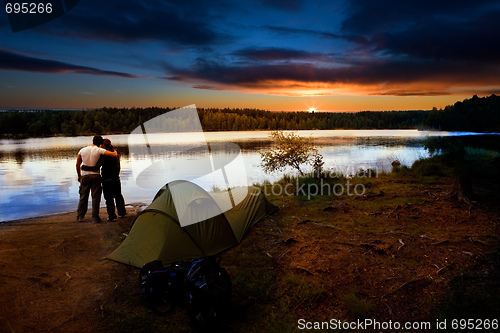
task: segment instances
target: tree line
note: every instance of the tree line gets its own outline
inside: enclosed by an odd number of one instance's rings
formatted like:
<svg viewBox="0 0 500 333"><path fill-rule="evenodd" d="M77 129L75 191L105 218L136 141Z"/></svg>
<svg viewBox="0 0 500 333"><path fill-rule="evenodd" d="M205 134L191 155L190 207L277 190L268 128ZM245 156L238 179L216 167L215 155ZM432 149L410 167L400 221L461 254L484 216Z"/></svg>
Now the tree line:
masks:
<svg viewBox="0 0 500 333"><path fill-rule="evenodd" d="M493 95L485 98L474 97L439 110L435 108L431 111L367 111L352 113L275 112L256 109L227 108L223 109L209 108L198 108L198 114L204 131L280 130L373 129L433 129L488 132L500 131L500 98ZM174 109L157 107L143 108L105 108L80 111L12 111L0 112L0 136L5 138L26 137L40 137L61 135L70 136L102 134L127 134L146 121Z"/></svg>
<svg viewBox="0 0 500 333"><path fill-rule="evenodd" d="M453 131L491 132L500 132L500 96L490 95L492 96L480 98L475 94L472 98L457 102L453 105L449 105L442 109L433 108L429 115L429 126L434 129Z"/></svg>

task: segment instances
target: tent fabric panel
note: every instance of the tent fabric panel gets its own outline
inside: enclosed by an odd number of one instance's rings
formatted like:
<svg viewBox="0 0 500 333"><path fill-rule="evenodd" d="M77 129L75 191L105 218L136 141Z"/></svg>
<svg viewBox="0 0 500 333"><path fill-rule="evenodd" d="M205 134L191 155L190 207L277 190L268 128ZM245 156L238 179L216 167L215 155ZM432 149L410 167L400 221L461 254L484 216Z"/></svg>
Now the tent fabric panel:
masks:
<svg viewBox="0 0 500 333"><path fill-rule="evenodd" d="M183 228L177 226L174 228L175 232L167 233L162 250L156 259L161 260L164 266L168 266L172 261L179 260L189 260L202 257L206 255L204 251L200 247L190 236Z"/></svg>
<svg viewBox="0 0 500 333"><path fill-rule="evenodd" d="M153 201L145 210L149 209L162 211L171 216L178 222L186 212L191 202L202 199L208 199L212 200L211 196L203 189L197 185L190 182L177 180L179 181L172 181L161 188L157 193ZM220 212L220 209L216 210Z"/></svg>
<svg viewBox="0 0 500 333"><path fill-rule="evenodd" d="M248 193L242 201L232 209L224 213L233 231L238 243L240 243L244 236L254 224L263 218L275 212L278 208L268 201L260 189L256 187L248 187ZM233 194L234 192L236 197L238 194L238 189L233 189Z"/></svg>
<svg viewBox="0 0 500 333"><path fill-rule="evenodd" d="M268 200L267 199L262 191L260 190L264 199L265 206L266 212L268 216L273 214L279 210L279 207L275 205Z"/></svg>
<svg viewBox="0 0 500 333"><path fill-rule="evenodd" d="M198 223L192 224L184 227L184 229L194 241L203 251L207 255L213 255L237 244L237 241L229 224L226 218L223 214L220 214ZM186 213L189 219L197 219L197 215L200 214L204 216L203 210L213 211L213 207L212 206L217 204L212 200L205 200L201 201L197 200L192 202Z"/></svg>
<svg viewBox="0 0 500 333"><path fill-rule="evenodd" d="M173 261L180 255L184 257L194 258L200 256L201 253L186 233L169 217L163 214L154 212L145 212L138 217L128 235L118 248L107 257L109 259L134 266L140 268L145 264L154 260L160 259L163 261L168 261L170 257L174 257ZM165 253L171 253L171 255L165 257Z"/></svg>
<svg viewBox="0 0 500 333"><path fill-rule="evenodd" d="M143 264L154 260L161 253L166 235L169 229L168 223L161 225L155 222L157 213L148 212L144 212L135 221L128 235L116 250L110 254L107 258L113 260L138 267L142 267Z"/></svg>
<svg viewBox="0 0 500 333"><path fill-rule="evenodd" d="M155 210L163 212L173 218L173 220L178 221L177 211L176 211L174 203L171 195L170 195L168 187L159 191L157 195L153 201L144 211L145 212L149 210Z"/></svg>
<svg viewBox="0 0 500 333"><path fill-rule="evenodd" d="M233 246L238 244L232 231L227 222L219 218L215 217L205 221L185 227L185 229L203 251L205 255L214 255Z"/></svg>

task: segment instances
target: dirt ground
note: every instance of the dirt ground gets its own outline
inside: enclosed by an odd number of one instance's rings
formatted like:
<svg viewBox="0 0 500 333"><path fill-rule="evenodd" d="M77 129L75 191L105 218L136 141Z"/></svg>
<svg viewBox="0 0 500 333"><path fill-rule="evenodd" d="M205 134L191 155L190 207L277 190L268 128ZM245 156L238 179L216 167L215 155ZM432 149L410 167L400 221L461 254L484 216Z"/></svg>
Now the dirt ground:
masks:
<svg viewBox="0 0 500 333"><path fill-rule="evenodd" d="M343 197L318 202L307 210L301 209L294 200L287 201L278 214L270 219L285 219L289 227L286 236L276 235L274 242L268 237L268 253L277 259L283 271L293 271L325 286L327 291L313 311L320 319L337 318L354 319L367 317L382 320L400 321L435 320L441 315L455 315L458 320L467 315L492 319L491 314L498 314L498 296L500 275L499 244L498 228L500 221L499 207L495 202L469 204L457 201L453 184L449 179L442 179L431 184L423 184L414 178L391 178L369 189L364 196ZM349 297L359 300L366 300L373 308L365 307L361 304L350 304ZM306 318L312 314L298 309L298 315ZM475 305L475 310L466 308Z"/></svg>
<svg viewBox="0 0 500 333"><path fill-rule="evenodd" d="M500 271L498 259L498 227L500 215L496 206L478 204L470 206L454 199L452 185L446 180L431 184L423 184L415 181L393 179L373 187L363 196L317 199L310 202L302 202L293 197L280 199L280 211L258 223L243 242L257 248L275 261L276 267L282 275L293 272L325 285L325 291L313 310L297 307L297 317L313 315L319 318L349 318L353 316L373 316L382 320L418 320L435 313L436 301L446 294L456 292L454 283L459 276L469 281L474 294L474 286L484 286L497 296ZM104 259L119 243L121 234L127 232L134 218L136 207L128 206L129 216L115 223L92 224L89 216L84 223L75 223L75 212L0 224L0 332L93 332L102 324L103 308L117 286L126 284L135 287L136 275L129 267ZM358 309L347 300L350 292L354 298L368 300L376 308Z"/></svg>
<svg viewBox="0 0 500 333"><path fill-rule="evenodd" d="M0 332L94 332L101 315L100 309L115 286L114 279L129 272L123 265L104 259L116 246L111 240L111 235L118 233L121 228L127 228L135 213L135 208L127 205L128 216L115 223L105 221L100 224L93 224L89 215L82 223L76 223L76 213L66 213L0 224ZM101 217L105 216L105 209L101 209Z"/></svg>

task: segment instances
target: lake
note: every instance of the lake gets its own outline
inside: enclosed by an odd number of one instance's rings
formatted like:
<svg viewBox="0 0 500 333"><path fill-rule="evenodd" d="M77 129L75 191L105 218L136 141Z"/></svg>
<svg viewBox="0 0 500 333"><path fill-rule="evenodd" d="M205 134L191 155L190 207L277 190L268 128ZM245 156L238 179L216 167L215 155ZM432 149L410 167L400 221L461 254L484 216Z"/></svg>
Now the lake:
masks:
<svg viewBox="0 0 500 333"><path fill-rule="evenodd" d="M77 154L80 148L91 144L92 137L77 137L36 138L17 140L0 140L0 222L63 212L76 211L78 200L78 184L75 166ZM404 165L409 166L416 160L430 156L421 144L426 137L473 135L477 133L406 130L316 130L312 131L296 131L300 136L313 137L325 162L324 168L351 174L361 169L391 170L391 161L398 160ZM151 147L168 147L166 155L153 149L150 155L135 154L134 148L129 145L130 135L110 135L104 137L110 139L121 156L121 173L122 191L127 203L142 203L149 204L158 190L165 184L160 181L167 181L190 176L190 166L198 165L207 160L207 151L186 150L184 146L191 139L188 133L176 134L176 143L171 140L165 144L159 136L159 142L152 142ZM273 147L267 131L245 131L243 132L208 132L203 135L211 146L220 148L213 150L219 158L231 159L238 154L238 166L233 168L232 185L243 185L277 180L285 173L294 172L289 170L279 174L265 174L260 166L261 161L260 152ZM144 186L138 186L135 169L152 164L151 159L172 166L172 171L157 181ZM230 142L237 145L226 148L221 143ZM104 207L104 199L100 203Z"/></svg>

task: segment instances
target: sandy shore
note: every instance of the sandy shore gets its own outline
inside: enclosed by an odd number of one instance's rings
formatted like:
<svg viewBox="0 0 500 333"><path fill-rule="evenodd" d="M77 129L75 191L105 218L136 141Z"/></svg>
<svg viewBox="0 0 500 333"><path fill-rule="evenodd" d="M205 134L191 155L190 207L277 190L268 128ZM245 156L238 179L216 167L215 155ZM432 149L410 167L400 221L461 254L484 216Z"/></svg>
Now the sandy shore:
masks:
<svg viewBox="0 0 500 333"><path fill-rule="evenodd" d="M93 331L101 317L101 308L115 287L115 281L117 277L123 278L124 273L134 276L134 271L129 267L104 259L122 240L115 236L127 232L138 210L138 206L127 206L128 216L114 223L106 221L100 224L92 224L89 211L83 223L77 223L74 212L0 223L0 319L0 332L70 332ZM105 207L101 211L101 218L106 216Z"/></svg>

